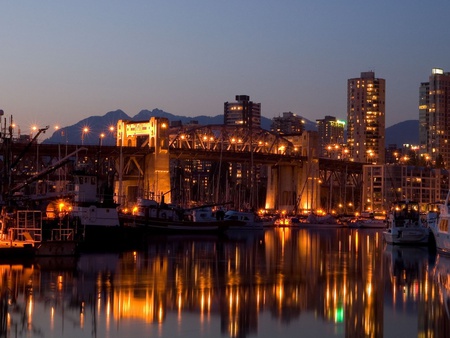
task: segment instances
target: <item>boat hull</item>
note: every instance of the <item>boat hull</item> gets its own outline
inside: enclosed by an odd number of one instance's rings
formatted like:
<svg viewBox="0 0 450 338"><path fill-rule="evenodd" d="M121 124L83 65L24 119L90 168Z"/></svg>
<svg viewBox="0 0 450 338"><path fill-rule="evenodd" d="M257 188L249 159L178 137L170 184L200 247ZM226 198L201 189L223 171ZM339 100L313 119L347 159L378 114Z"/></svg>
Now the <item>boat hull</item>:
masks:
<svg viewBox="0 0 450 338"><path fill-rule="evenodd" d="M36 252L36 256L73 256L77 254L77 249L78 243L75 241L60 241L54 240L56 241L49 241L41 242L37 247Z"/></svg>
<svg viewBox="0 0 450 338"><path fill-rule="evenodd" d="M386 222L383 220L358 220L354 222L350 222L349 227L356 228L370 228L379 229L386 228Z"/></svg>
<svg viewBox="0 0 450 338"><path fill-rule="evenodd" d="M225 232L230 227L231 223L227 221L196 222L192 221L176 221L164 220L135 216L123 215L125 216L120 217L123 227L132 227L146 233L170 233L197 234L216 234Z"/></svg>
<svg viewBox="0 0 450 338"><path fill-rule="evenodd" d="M389 244L399 245L403 244L408 245L427 245L429 241L429 228L422 228L416 227L418 228L405 228L401 229L395 228L391 228L384 231L383 234L385 241Z"/></svg>
<svg viewBox="0 0 450 338"><path fill-rule="evenodd" d="M434 232L434 238L437 251L443 254L450 256L450 235L449 233L439 232Z"/></svg>
<svg viewBox="0 0 450 338"><path fill-rule="evenodd" d="M27 243L20 241L5 241L1 240L0 243L0 258L13 258L34 257L36 250L35 246L31 243Z"/></svg>

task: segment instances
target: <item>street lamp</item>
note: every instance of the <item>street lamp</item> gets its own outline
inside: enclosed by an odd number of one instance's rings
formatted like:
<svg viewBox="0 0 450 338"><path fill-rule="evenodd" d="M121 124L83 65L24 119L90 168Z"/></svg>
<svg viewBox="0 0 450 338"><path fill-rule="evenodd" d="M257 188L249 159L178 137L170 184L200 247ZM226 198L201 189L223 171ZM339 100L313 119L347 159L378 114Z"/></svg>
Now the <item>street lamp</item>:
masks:
<svg viewBox="0 0 450 338"><path fill-rule="evenodd" d="M86 135L89 131L89 128L87 127L85 127L82 129L81 140L82 145L84 145L84 139L85 133Z"/></svg>
<svg viewBox="0 0 450 338"><path fill-rule="evenodd" d="M103 138L105 137L105 133L101 133L99 136L99 146L101 147L102 146Z"/></svg>
<svg viewBox="0 0 450 338"><path fill-rule="evenodd" d="M37 131L38 127L37 129L37 125L36 127L35 125L31 127L31 130L30 141L33 137L33 133Z"/></svg>

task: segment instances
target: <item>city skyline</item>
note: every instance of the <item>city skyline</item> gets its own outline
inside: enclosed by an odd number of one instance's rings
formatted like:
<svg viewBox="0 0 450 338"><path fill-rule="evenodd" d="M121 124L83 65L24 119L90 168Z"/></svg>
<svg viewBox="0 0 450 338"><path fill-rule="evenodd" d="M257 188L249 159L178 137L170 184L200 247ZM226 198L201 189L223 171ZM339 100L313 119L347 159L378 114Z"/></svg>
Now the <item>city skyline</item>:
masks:
<svg viewBox="0 0 450 338"><path fill-rule="evenodd" d="M420 83L427 78L432 68L450 69L450 50L446 17L450 4L444 0L427 3L412 1L391 3L387 1L369 4L353 1L330 3L325 1L305 2L287 2L259 1L215 3L199 1L193 3L173 2L82 2L57 4L47 1L38 2L5 3L0 14L2 33L0 39L3 47L0 65L0 107L8 117L12 115L23 132L35 124L68 126L90 116L100 116L120 108L131 117L143 110L161 109L172 114L192 117L201 115L216 116L223 113L223 103L232 100L237 94L246 94L261 105L261 115L270 119L289 111L310 120L328 115L346 119L346 79L357 77L361 72L374 71L378 77L386 79L386 127L405 120L418 119L418 95Z"/></svg>

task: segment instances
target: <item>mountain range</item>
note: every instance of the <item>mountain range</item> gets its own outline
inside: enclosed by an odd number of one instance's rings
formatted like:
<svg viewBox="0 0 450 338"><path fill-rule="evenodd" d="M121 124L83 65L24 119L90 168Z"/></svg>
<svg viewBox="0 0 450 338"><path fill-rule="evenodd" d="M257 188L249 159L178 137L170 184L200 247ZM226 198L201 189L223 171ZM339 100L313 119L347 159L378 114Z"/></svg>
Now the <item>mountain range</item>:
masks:
<svg viewBox="0 0 450 338"><path fill-rule="evenodd" d="M89 145L99 144L100 140L100 134L104 133L104 138L100 141L105 145L114 145L114 134L108 130L111 126L115 127L118 120L144 121L148 120L152 117L164 117L171 121L179 121L183 124L191 123L196 120L200 125L223 124L223 115L211 116L201 116L191 117L179 116L171 114L159 109L150 110L142 110L136 116L131 117L121 110L111 111L102 116L92 116L79 121L73 125L64 127L54 131L52 135L43 141L43 143L52 144L81 144L82 140L84 144ZM386 128L386 146L394 144L401 147L402 144L417 144L419 139L418 132L419 124L418 120L407 120ZM270 130L272 119L261 116L261 126L263 129ZM316 122L305 119L305 130L316 130ZM88 128L88 132L83 133L84 127Z"/></svg>

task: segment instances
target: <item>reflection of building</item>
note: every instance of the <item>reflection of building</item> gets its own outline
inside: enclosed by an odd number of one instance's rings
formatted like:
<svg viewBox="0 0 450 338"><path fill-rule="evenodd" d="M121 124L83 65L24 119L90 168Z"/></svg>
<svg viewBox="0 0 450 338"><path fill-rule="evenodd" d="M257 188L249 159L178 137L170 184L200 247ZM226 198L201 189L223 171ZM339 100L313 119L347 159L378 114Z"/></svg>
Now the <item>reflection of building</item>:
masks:
<svg viewBox="0 0 450 338"><path fill-rule="evenodd" d="M387 210L394 201L407 199L416 201L422 204L433 203L444 199L449 189L449 176L446 170L423 167L404 165L365 165L363 168L363 181L364 183L362 201L363 209L369 211L381 212Z"/></svg>
<svg viewBox="0 0 450 338"><path fill-rule="evenodd" d="M439 259L435 265L441 269L430 269L427 248L416 253L400 248L386 249L378 232L354 231L349 229L310 231L287 228L275 228L263 233L237 234L224 240L212 237L169 236L164 238L150 238L145 251L82 255L71 264L55 265L61 258L44 261L38 258L38 264L29 266L7 263L0 266L0 287L2 293L4 329L3 336L32 336L37 332L44 337L67 335L77 337L86 336L86 331L97 337L111 336L118 337L195 336L214 337L222 335L228 337L272 336L291 337L293 333L311 329L318 336L361 337L395 336L399 331L410 333L409 326L419 332L414 336L425 336L426 332L448 337L447 295L450 262ZM398 316L408 317L407 321L398 322ZM397 313L394 317L385 314Z"/></svg>
<svg viewBox="0 0 450 338"><path fill-rule="evenodd" d="M291 112L284 112L282 116L272 118L271 130L279 134L284 135L290 135L301 134L304 129L304 122L302 117L296 115Z"/></svg>
<svg viewBox="0 0 450 338"><path fill-rule="evenodd" d="M434 68L429 78L429 82L425 82L421 83L419 93L419 139L421 153L430 156L433 163L437 161L439 156L442 156L442 160L446 168L449 168L450 162L450 145L448 141L450 138L450 104L449 100L450 90L450 72L444 72L442 69Z"/></svg>
<svg viewBox="0 0 450 338"><path fill-rule="evenodd" d="M246 95L236 95L236 102L224 102L224 125L243 125L249 128L261 126L261 104L250 101L250 97Z"/></svg>
<svg viewBox="0 0 450 338"><path fill-rule="evenodd" d="M385 160L385 79L375 78L375 72L362 72L360 78L353 78L348 80L347 107L347 142L349 147L351 159L357 162L366 162L380 164L384 164Z"/></svg>

